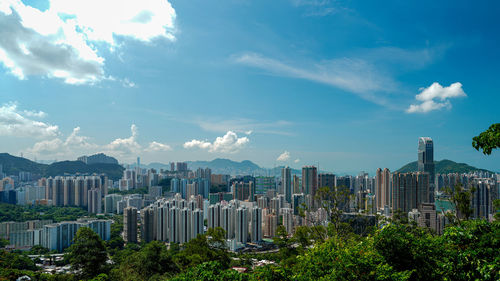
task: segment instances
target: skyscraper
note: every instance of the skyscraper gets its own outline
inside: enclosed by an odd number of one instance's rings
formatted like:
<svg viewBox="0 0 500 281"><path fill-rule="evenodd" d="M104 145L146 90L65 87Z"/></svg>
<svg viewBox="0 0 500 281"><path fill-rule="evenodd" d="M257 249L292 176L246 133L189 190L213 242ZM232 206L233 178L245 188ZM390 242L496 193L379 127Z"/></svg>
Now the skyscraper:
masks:
<svg viewBox="0 0 500 281"><path fill-rule="evenodd" d="M283 168L282 169L282 178L283 194L284 192L286 202L291 203L292 199L292 191L291 174L291 170L288 166Z"/></svg>
<svg viewBox="0 0 500 281"><path fill-rule="evenodd" d="M253 242L257 242L262 240L262 211L259 207L255 207L251 209L251 241Z"/></svg>
<svg viewBox="0 0 500 281"><path fill-rule="evenodd" d="M125 242L137 242L137 209L133 207L128 207L124 209L124 218L123 216L124 223L124 227L123 238Z"/></svg>
<svg viewBox="0 0 500 281"><path fill-rule="evenodd" d="M418 147L418 172L427 172L429 175L429 202L432 203L434 202L435 182L435 170L433 154L433 140L429 137L420 137Z"/></svg>
<svg viewBox="0 0 500 281"><path fill-rule="evenodd" d="M302 169L302 191L303 191L305 195L310 195L314 197L316 193L318 186L317 168L313 166L304 166Z"/></svg>
<svg viewBox="0 0 500 281"><path fill-rule="evenodd" d="M375 183L375 194L376 206L378 210L383 210L385 205L390 206L390 199L391 195L390 190L390 173L389 169L385 168L384 170L378 168L376 172Z"/></svg>
<svg viewBox="0 0 500 281"><path fill-rule="evenodd" d="M247 243L248 231L248 226L247 209L243 207L241 207L237 209L236 214L236 222L235 235L236 241L245 244Z"/></svg>

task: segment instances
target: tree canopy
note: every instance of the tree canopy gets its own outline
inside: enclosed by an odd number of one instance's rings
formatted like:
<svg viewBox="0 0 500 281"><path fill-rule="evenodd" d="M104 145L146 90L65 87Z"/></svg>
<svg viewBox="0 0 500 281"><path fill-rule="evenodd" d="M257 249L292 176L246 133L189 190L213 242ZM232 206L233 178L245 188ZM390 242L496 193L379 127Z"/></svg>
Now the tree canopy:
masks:
<svg viewBox="0 0 500 281"><path fill-rule="evenodd" d="M490 126L487 130L481 133L473 138L472 145L478 152L481 148L483 150L483 154L487 155L491 154L493 149L500 148L500 123L495 123Z"/></svg>

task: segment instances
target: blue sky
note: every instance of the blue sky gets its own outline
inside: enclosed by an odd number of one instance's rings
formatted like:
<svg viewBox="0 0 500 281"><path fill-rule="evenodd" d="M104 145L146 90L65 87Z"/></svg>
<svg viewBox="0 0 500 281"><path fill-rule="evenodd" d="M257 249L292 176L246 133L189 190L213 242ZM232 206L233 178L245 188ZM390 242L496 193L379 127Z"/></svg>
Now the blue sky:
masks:
<svg viewBox="0 0 500 281"><path fill-rule="evenodd" d="M131 162L139 155L145 163L190 160L209 160L219 157L241 160L249 159L264 167L287 164L296 167L313 164L337 173L356 173L363 170L373 173L377 167L397 168L416 159L418 136L431 136L435 141L435 159L448 159L498 171L500 160L499 151L487 157L471 148L471 138L498 121L500 99L498 81L500 56L498 52L500 37L499 3L492 1L472 4L468 1L338 1L318 0L264 1L138 1L112 1L104 8L99 1L45 1L12 1L0 7L0 34L6 39L0 45L0 145L3 151L38 159L73 159L80 155L103 151L116 157L122 162Z"/></svg>

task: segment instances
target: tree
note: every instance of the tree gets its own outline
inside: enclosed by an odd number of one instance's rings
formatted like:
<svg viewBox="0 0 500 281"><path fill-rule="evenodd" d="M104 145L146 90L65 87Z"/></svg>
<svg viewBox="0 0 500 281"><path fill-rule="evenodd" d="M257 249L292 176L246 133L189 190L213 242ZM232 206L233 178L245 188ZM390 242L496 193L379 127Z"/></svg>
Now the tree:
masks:
<svg viewBox="0 0 500 281"><path fill-rule="evenodd" d="M89 279L96 276L104 271L107 259L108 259L105 244L98 235L91 228L83 227L78 230L74 239L74 243L69 248L67 258L73 269L77 270L82 277Z"/></svg>
<svg viewBox="0 0 500 281"><path fill-rule="evenodd" d="M167 275L172 276L180 271L179 269L173 261L172 257L163 243L158 241L152 241L139 251L128 256L121 264L117 273L115 272L119 277L120 280L145 280L152 279Z"/></svg>
<svg viewBox="0 0 500 281"><path fill-rule="evenodd" d="M478 152L481 148L483 150L483 154L490 155L493 149L500 148L500 123L496 123L491 125L487 130L481 133L477 136L473 138L472 145Z"/></svg>
<svg viewBox="0 0 500 281"><path fill-rule="evenodd" d="M470 220L468 221L463 221L461 225L450 226L446 228L443 235L439 239L440 244L446 245L445 250L441 253L444 262L443 269L446 280L499 280L500 276L500 221L489 222L485 220Z"/></svg>
<svg viewBox="0 0 500 281"><path fill-rule="evenodd" d="M205 234L200 234L196 237L183 245L184 249L176 254L175 258L182 268L192 267L205 262L216 261L225 268L229 267L230 261L229 252L228 254L225 239L225 232L223 228L218 227L214 229L210 228Z"/></svg>
<svg viewBox="0 0 500 281"><path fill-rule="evenodd" d="M374 238L374 248L384 258L385 262L399 272L407 272L411 273L409 280L436 280L440 279L441 273L439 269L440 260L444 251L442 244L430 233L426 229L412 226L408 224L391 223L379 231Z"/></svg>
<svg viewBox="0 0 500 281"><path fill-rule="evenodd" d="M450 201L454 207L456 213L448 213L447 216L452 223L456 223L460 224L464 220L468 220L471 216L473 212L471 206L473 194L475 190L474 186L468 189L464 189L461 184L457 184L453 189L446 187L444 190L445 194L446 194L450 197Z"/></svg>

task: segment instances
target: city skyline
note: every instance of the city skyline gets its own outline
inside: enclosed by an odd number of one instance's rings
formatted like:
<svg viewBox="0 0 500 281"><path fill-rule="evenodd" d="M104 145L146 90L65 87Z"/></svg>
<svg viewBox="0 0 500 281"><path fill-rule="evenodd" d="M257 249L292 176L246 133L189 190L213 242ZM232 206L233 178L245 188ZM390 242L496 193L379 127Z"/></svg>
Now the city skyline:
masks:
<svg viewBox="0 0 500 281"><path fill-rule="evenodd" d="M216 159L250 160L264 167L317 165L321 170L353 174L364 170L373 174L378 167L394 170L417 159L416 145L419 137L429 136L434 140L434 160L447 159L498 172L499 151L486 156L471 147L472 138L496 122L499 99L496 70L499 22L495 15L499 8L497 3L473 6L458 2L389 4L393 10L381 5L352 2L278 1L272 3L235 1L214 5L202 2L150 1L137 8L131 1L119 4L129 10L122 19L112 13L113 1L89 19L89 9L77 5L73 8L60 1L10 1L0 5L0 30L12 30L0 45L0 145L4 152L40 160L65 160L101 152L114 156L122 163L133 163L139 155L145 163ZM51 52L40 52L34 42L43 42ZM73 15L74 21L58 17L55 12ZM61 57L64 45L73 52ZM134 27L145 28L151 32L135 32ZM113 31L103 18L116 24ZM91 9L98 2L88 2Z"/></svg>

